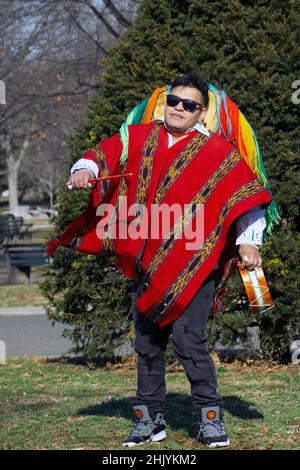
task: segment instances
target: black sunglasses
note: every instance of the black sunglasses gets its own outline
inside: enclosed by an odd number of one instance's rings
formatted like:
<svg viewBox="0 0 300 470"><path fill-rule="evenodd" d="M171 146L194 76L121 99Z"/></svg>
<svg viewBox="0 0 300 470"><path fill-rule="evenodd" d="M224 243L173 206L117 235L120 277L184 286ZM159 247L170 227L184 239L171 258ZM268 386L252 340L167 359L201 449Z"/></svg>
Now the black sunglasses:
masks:
<svg viewBox="0 0 300 470"><path fill-rule="evenodd" d="M166 97L167 106L173 107L177 106L181 101L185 111L192 113L193 113L198 109L202 110L205 107L200 103L198 103L193 100L189 99L182 99L176 95L170 94Z"/></svg>

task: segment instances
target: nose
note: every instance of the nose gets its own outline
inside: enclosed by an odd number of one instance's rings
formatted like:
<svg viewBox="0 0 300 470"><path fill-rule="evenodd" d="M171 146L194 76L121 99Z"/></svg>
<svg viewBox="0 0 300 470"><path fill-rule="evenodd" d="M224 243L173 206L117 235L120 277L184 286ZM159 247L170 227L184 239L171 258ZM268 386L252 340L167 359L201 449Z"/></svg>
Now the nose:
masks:
<svg viewBox="0 0 300 470"><path fill-rule="evenodd" d="M181 100L175 107L175 110L180 111L184 111L183 104Z"/></svg>

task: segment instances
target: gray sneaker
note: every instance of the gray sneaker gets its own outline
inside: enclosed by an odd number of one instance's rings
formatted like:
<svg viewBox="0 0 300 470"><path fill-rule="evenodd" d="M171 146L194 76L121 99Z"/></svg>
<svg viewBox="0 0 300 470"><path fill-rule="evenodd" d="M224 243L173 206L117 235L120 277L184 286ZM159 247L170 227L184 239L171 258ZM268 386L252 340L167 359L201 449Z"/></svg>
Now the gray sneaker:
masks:
<svg viewBox="0 0 300 470"><path fill-rule="evenodd" d="M166 436L166 430L165 432L166 424L163 414L158 412L154 421L153 421L150 416L147 406L143 405L138 405L134 407L135 415L138 419L135 425L131 431L126 439L124 440L123 445L129 447L142 444L146 442L157 442L163 440Z"/></svg>
<svg viewBox="0 0 300 470"><path fill-rule="evenodd" d="M206 407L201 409L200 424L199 432L197 438L201 443L208 445L210 448L230 446L230 440L228 439L224 428L223 413L219 406L214 407Z"/></svg>

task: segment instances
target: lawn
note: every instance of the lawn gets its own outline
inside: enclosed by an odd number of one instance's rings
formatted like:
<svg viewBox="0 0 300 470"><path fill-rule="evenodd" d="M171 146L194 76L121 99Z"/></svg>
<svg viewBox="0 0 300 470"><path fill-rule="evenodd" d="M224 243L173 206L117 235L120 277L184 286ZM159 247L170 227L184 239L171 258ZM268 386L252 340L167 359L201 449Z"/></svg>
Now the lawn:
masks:
<svg viewBox="0 0 300 470"><path fill-rule="evenodd" d="M39 289L38 285L11 285L7 286L0 286L0 308L5 307L5 308L10 307L39 306L46 304L46 299L42 295Z"/></svg>
<svg viewBox="0 0 300 470"><path fill-rule="evenodd" d="M134 398L136 382L135 366L111 366L104 368L95 368L63 361L38 358L9 358L6 366L0 366L0 449L122 449L121 443L132 426L132 410L131 405ZM232 442L232 449L300 449L299 434L300 425L299 412L299 365L269 367L266 365L254 366L235 364L226 365L218 363L217 370L219 381L219 388L225 399L225 409L226 427ZM178 450L183 449L191 450L204 449L194 438L196 431L188 385L184 372L179 370L167 374L168 405L166 410L167 428L167 439L162 442L144 445L142 449Z"/></svg>

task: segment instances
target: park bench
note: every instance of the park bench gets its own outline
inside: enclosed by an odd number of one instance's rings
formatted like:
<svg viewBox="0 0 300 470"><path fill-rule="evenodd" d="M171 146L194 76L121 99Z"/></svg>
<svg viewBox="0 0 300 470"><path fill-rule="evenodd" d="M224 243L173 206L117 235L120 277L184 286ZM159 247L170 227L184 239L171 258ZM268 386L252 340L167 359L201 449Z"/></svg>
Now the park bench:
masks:
<svg viewBox="0 0 300 470"><path fill-rule="evenodd" d="M7 284L10 285L14 268L16 268L25 274L29 285L30 281L31 267L44 265L47 261L46 246L42 243L24 243L22 244L7 244L3 246L3 253L5 257L6 261L7 275Z"/></svg>
<svg viewBox="0 0 300 470"><path fill-rule="evenodd" d="M32 235L30 231L32 224L25 226L24 221L22 217L16 217L12 214L5 214L0 217L0 246L2 245L16 243L17 240L31 239Z"/></svg>

